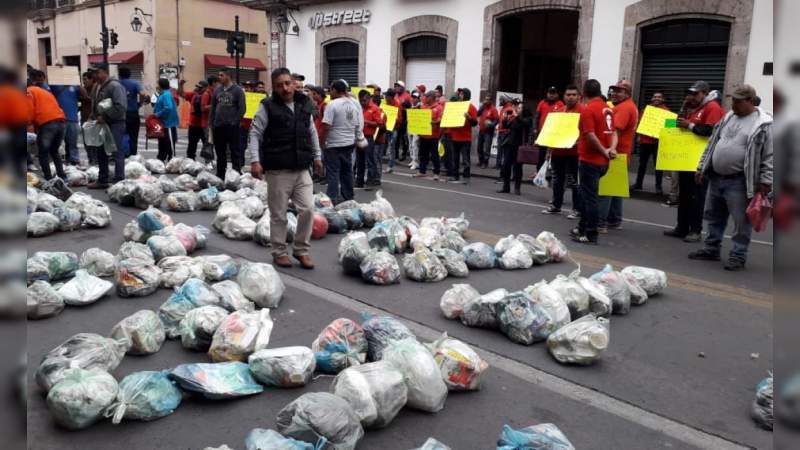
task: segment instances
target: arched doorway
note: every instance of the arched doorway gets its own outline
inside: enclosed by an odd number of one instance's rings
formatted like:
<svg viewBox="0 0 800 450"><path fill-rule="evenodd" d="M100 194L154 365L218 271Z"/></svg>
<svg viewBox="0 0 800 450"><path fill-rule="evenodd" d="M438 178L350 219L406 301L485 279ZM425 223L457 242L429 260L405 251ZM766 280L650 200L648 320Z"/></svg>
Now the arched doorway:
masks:
<svg viewBox="0 0 800 450"><path fill-rule="evenodd" d="M429 89L433 89L436 85L446 85L446 65L447 39L442 37L430 35L421 35L402 41L403 57L405 64L403 78L410 90L421 83Z"/></svg>
<svg viewBox="0 0 800 450"><path fill-rule="evenodd" d="M730 23L725 21L702 19L677 19L652 24L641 29L641 46L640 50L642 57L641 74L637 84L639 88L638 103L643 108L655 91L660 91L665 95L667 103L672 110L677 112L681 109L687 88L697 80L703 80L709 83L712 89L724 92L728 49L730 34Z"/></svg>
<svg viewBox="0 0 800 450"><path fill-rule="evenodd" d="M334 81L342 78L352 86L359 86L359 44L348 41L335 41L324 46L325 62L324 72L326 75L325 80L328 86Z"/></svg>

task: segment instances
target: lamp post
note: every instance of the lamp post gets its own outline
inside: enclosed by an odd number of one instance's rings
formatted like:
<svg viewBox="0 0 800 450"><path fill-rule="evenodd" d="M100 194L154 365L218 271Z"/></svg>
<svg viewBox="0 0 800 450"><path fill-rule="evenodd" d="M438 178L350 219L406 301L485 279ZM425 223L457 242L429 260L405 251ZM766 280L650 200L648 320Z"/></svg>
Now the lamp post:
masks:
<svg viewBox="0 0 800 450"><path fill-rule="evenodd" d="M103 63L108 64L109 33L106 24L105 4L105 0L100 0L99 3L100 7L101 19L101 39L103 51Z"/></svg>
<svg viewBox="0 0 800 450"><path fill-rule="evenodd" d="M145 13L141 8L135 7L132 15L130 24L133 31L137 33L148 34L152 34L152 26L147 18L152 16L152 14ZM147 25L143 31L142 29L144 25Z"/></svg>

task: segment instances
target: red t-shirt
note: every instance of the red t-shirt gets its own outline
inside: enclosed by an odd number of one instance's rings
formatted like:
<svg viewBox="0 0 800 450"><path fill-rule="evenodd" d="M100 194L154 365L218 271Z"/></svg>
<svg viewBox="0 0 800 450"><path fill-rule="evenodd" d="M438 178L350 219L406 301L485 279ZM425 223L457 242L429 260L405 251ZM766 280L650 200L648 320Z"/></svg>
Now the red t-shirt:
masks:
<svg viewBox="0 0 800 450"><path fill-rule="evenodd" d="M716 101L710 101L694 110L687 116L688 120L696 125L709 125L714 126L723 118L726 112Z"/></svg>
<svg viewBox="0 0 800 450"><path fill-rule="evenodd" d="M464 120L464 124L462 127L454 128L450 128L450 134L454 142L471 142L472 138L472 126L466 118ZM477 120L477 110L474 105L470 103L468 109L468 114L472 120Z"/></svg>
<svg viewBox="0 0 800 450"><path fill-rule="evenodd" d="M552 154L555 156L578 156L578 144L581 138L579 138L573 147L568 149L555 148L551 148ZM552 112L582 113L585 108L586 107L578 102L573 108L569 108L565 105L553 110Z"/></svg>
<svg viewBox="0 0 800 450"><path fill-rule="evenodd" d="M209 128L209 118L210 110L205 110L206 107L211 105L212 97L213 92L210 86L203 93L201 97L201 107L203 110L201 118L201 128Z"/></svg>
<svg viewBox="0 0 800 450"><path fill-rule="evenodd" d="M316 128L318 136L321 136L322 132L323 125L322 122L323 119L326 106L326 103L322 102L319 106L319 113L314 119L315 128Z"/></svg>
<svg viewBox="0 0 800 450"><path fill-rule="evenodd" d="M551 104L545 100L541 100L538 104L536 110L539 115L539 121L537 125L537 129L541 130L544 124L546 117L550 112L554 112L555 110L564 108L564 104L561 100L557 100Z"/></svg>
<svg viewBox="0 0 800 450"><path fill-rule="evenodd" d="M486 121L498 121L499 117L499 114L496 108L493 104L483 106L479 119L479 132L483 134L486 130Z"/></svg>
<svg viewBox="0 0 800 450"><path fill-rule="evenodd" d="M618 132L618 140L617 149L618 153L629 155L631 154L636 127L638 123L638 111L633 101L629 98L616 105L613 109L613 126Z"/></svg>
<svg viewBox="0 0 800 450"><path fill-rule="evenodd" d="M412 104L412 97L410 93L406 90L402 94L398 94L397 93L396 98L401 105L407 101Z"/></svg>
<svg viewBox="0 0 800 450"><path fill-rule="evenodd" d="M504 128L503 121L508 111L513 111L514 107L512 103L508 103L501 108L499 115L499 123L497 129L499 134L503 134L508 133L511 129Z"/></svg>
<svg viewBox="0 0 800 450"><path fill-rule="evenodd" d="M590 146L587 136L590 132L595 134L603 147L609 147L611 139L612 111L601 97L595 97L587 103L581 113L579 122L580 136L578 143L578 149L579 161L602 166L608 165L609 161L605 155L595 150Z"/></svg>
<svg viewBox="0 0 800 450"><path fill-rule="evenodd" d="M642 144L654 144L658 143L658 139L648 136L640 134L639 135L639 143ZM668 107L665 103L661 105L656 107L658 108L670 111ZM642 117L644 113L644 111L640 112L640 117ZM655 108L654 104L649 106L654 106Z"/></svg>
<svg viewBox="0 0 800 450"><path fill-rule="evenodd" d="M431 109L431 122L440 122L442 116L443 110L443 106L437 103L431 106L429 105L423 105L420 109ZM432 135L421 135L418 137L425 139L439 139L441 135L440 123L432 124Z"/></svg>
<svg viewBox="0 0 800 450"><path fill-rule="evenodd" d="M383 113L381 109L370 100L368 104L363 110L363 117L365 122L363 132L366 137L374 137L376 129L383 124ZM375 126L367 125L366 121L376 122L379 125Z"/></svg>

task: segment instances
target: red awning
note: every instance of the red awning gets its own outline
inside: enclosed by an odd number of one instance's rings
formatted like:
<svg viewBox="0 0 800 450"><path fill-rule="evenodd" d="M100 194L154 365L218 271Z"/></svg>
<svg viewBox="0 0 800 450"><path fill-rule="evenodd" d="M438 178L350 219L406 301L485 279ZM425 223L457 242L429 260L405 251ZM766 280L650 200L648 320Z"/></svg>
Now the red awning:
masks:
<svg viewBox="0 0 800 450"><path fill-rule="evenodd" d="M143 51L129 51L127 52L120 52L109 56L109 63L116 64L143 64Z"/></svg>
<svg viewBox="0 0 800 450"><path fill-rule="evenodd" d="M205 63L206 67L224 67L235 68L235 59L228 56L205 54ZM240 68L248 70L265 71L266 69L265 65L257 58L248 58L240 58Z"/></svg>
<svg viewBox="0 0 800 450"><path fill-rule="evenodd" d="M88 63L91 64L95 64L102 63L103 61L103 54L89 54L88 57Z"/></svg>

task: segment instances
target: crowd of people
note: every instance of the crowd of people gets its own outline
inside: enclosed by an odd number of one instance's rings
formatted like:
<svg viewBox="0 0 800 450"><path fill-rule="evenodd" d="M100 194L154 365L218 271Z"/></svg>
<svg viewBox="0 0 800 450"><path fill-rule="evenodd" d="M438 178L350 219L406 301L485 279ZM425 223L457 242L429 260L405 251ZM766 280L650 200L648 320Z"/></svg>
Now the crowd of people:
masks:
<svg viewBox="0 0 800 450"><path fill-rule="evenodd" d="M447 99L441 85L431 89L419 84L409 91L400 79L385 91L375 84L355 90L342 79L325 86L305 85L305 78L282 67L271 74L272 94L265 96L252 120L245 118L247 92L266 93L264 82L237 84L228 68L197 83L191 92L185 92L183 80L175 90L167 79L159 79L156 95L148 96L125 68L119 69L119 81L109 76L108 66L100 65L83 74L83 86L48 86L41 71L30 71L28 96L32 110L30 123L37 134L39 165L45 178L52 178L48 161L53 160L57 176L65 177L59 147L64 143L67 164L80 164L77 144L81 123L91 121L110 130L117 151L86 146L89 163L100 165L100 179L90 187L105 188L124 177L124 155L137 153L141 105L153 103L153 114L144 121L147 133L158 138L158 158L165 162L175 155L179 124L178 105L183 98L189 106L187 158L200 156L209 161L215 158L217 175L223 179L229 163L239 173L249 160L252 175L266 177L271 187L273 252L277 265L291 265L285 241L285 206L291 198L298 211L298 230L293 253L303 267L314 267L308 254L314 181L321 183L335 204L353 199L355 189L380 187L382 175L394 171L398 163L406 162L414 177L468 185L472 175L472 143L477 142L477 168L489 169L494 141L497 149L493 167L498 170L499 193L522 192L524 151L537 153L537 169L546 164L553 198L543 213L579 221L570 231L573 241L596 245L600 236L623 227L623 197L599 196L600 179L608 172L609 163L623 153L629 160L638 137L639 165L631 190L641 190L650 161L656 162L658 139L635 133L642 114L632 99L633 83L624 79L609 87L606 97L598 80L588 80L581 86L549 87L534 110L517 98L501 97L497 106L488 94L475 107L468 88L460 88ZM677 205L677 225L664 235L700 243L703 219L709 220L703 248L688 255L691 259L720 260L720 242L730 216L734 224L733 249L724 268L731 270L744 269L752 229L744 210L756 192L769 193L772 185L772 115L758 107L759 100L753 87L741 85L732 94L732 111L724 111L719 94L702 80L688 87L675 125L710 140L696 172L672 172L667 206ZM544 148L533 145L550 112L579 113L579 137L572 148ZM470 101L461 126L443 127L441 123L447 101ZM408 133L409 110L430 110L430 134ZM655 92L648 105L668 110L664 93ZM388 105L398 110L393 128L384 107ZM656 193L662 194L663 173L655 171ZM563 211L565 192L571 193L571 212ZM109 160L114 157L113 179L109 173Z"/></svg>

